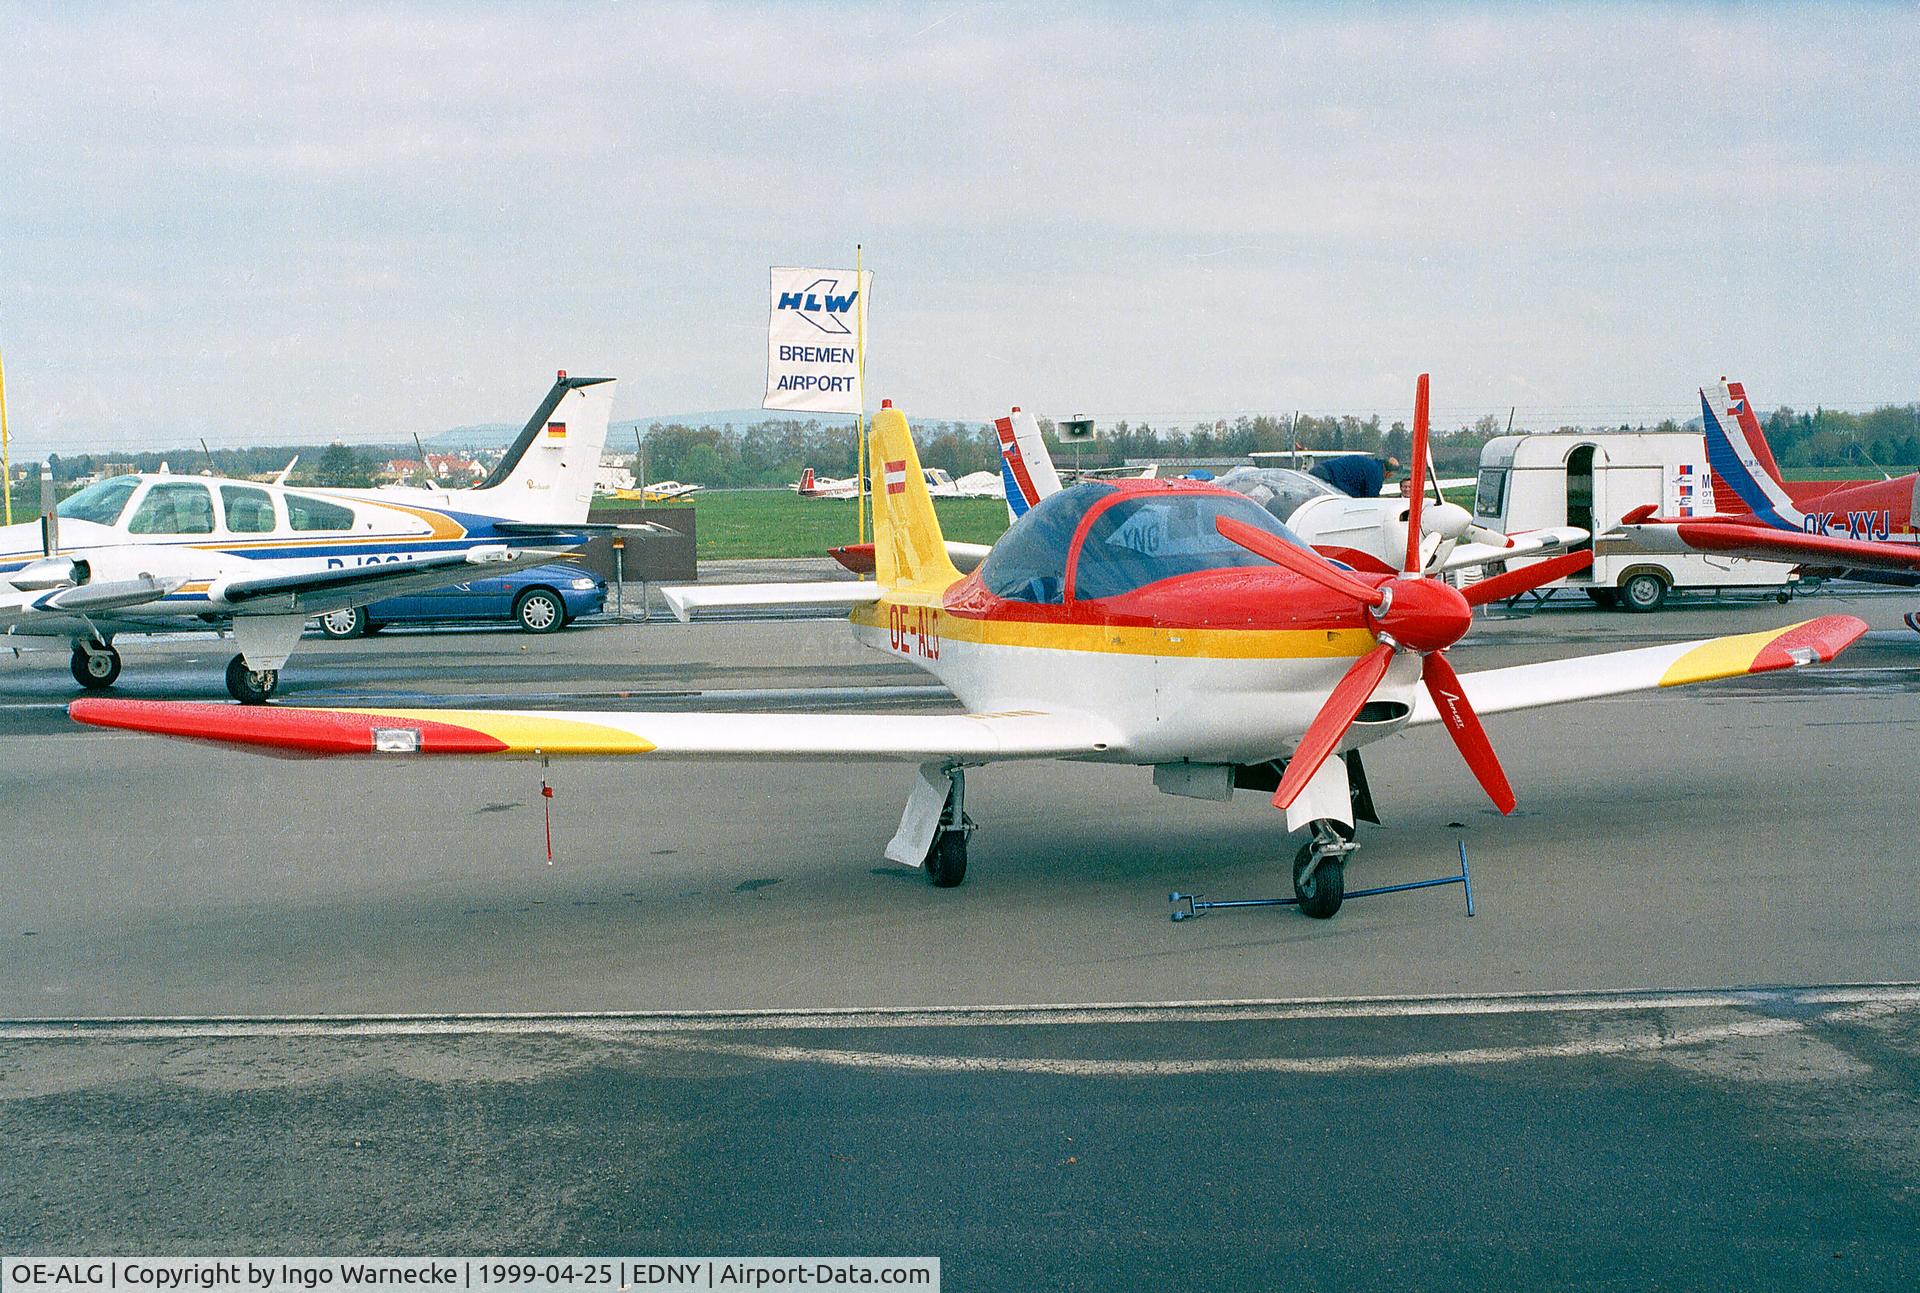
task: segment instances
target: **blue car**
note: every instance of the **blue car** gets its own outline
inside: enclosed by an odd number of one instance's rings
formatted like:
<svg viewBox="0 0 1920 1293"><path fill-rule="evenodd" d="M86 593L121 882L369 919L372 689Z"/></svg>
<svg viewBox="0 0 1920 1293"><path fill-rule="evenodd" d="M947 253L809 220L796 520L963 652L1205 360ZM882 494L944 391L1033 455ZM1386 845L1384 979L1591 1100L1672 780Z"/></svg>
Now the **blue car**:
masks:
<svg viewBox="0 0 1920 1293"><path fill-rule="evenodd" d="M432 591L393 597L362 607L328 613L317 620L322 633L331 638L356 638L394 622L437 623L508 621L531 633L554 633L579 616L598 613L606 602L607 582L576 565L553 563L439 588Z"/></svg>

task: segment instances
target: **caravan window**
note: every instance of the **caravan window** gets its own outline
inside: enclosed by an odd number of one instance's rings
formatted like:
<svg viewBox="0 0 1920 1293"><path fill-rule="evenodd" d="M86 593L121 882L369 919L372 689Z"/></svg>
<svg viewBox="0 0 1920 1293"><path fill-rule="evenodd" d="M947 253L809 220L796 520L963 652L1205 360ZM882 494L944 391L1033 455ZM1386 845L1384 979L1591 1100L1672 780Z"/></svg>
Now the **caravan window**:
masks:
<svg viewBox="0 0 1920 1293"><path fill-rule="evenodd" d="M1504 515L1504 497L1509 472L1507 468L1496 468L1490 467L1479 470L1474 508L1475 516L1497 518Z"/></svg>

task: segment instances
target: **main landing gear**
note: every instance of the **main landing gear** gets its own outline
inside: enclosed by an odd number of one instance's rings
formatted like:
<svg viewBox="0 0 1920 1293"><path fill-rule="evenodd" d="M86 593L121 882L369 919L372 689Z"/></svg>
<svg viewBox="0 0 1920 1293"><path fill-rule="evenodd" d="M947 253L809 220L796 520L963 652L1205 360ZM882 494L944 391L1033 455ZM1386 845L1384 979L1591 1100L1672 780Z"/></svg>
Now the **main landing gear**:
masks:
<svg viewBox="0 0 1920 1293"><path fill-rule="evenodd" d="M968 839L977 826L964 811L965 787L965 768L955 767L947 770L948 791L940 821L924 859L923 865L930 882L936 887L948 888L960 885L966 876Z"/></svg>
<svg viewBox="0 0 1920 1293"><path fill-rule="evenodd" d="M120 674L122 663L119 653L108 640L88 640L74 643L70 665L73 677L83 687L90 690L103 690L112 686Z"/></svg>
<svg viewBox="0 0 1920 1293"><path fill-rule="evenodd" d="M248 665L243 654L235 654L226 669L226 684L231 697L245 704L262 704L274 693L279 680L279 669L254 670Z"/></svg>

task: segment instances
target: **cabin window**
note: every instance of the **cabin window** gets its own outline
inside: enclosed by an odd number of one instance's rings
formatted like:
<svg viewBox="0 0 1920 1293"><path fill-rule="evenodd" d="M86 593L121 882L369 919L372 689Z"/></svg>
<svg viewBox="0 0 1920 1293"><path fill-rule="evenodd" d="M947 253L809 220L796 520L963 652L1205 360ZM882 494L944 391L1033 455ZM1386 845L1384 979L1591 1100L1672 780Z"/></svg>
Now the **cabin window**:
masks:
<svg viewBox="0 0 1920 1293"><path fill-rule="evenodd" d="M1075 600L1095 600L1119 595L1167 579L1201 571L1247 567L1270 567L1274 564L1220 534L1216 522L1226 516L1304 547L1297 537L1262 507L1241 495L1172 492L1146 495L1118 502L1094 519L1081 546L1074 579Z"/></svg>
<svg viewBox="0 0 1920 1293"><path fill-rule="evenodd" d="M129 523L128 532L138 534L212 534L214 527L214 513L211 495L207 487L196 483L162 482L151 486Z"/></svg>
<svg viewBox="0 0 1920 1293"><path fill-rule="evenodd" d="M1478 474L1474 510L1476 516L1488 518L1503 518L1506 486L1509 473L1507 468L1490 467L1481 469Z"/></svg>
<svg viewBox="0 0 1920 1293"><path fill-rule="evenodd" d="M1065 569L1073 535L1090 507L1113 492L1112 485L1089 482L1069 487L1041 501L1020 518L994 546L979 571L987 590L1007 600L1039 604L1061 604L1065 596Z"/></svg>
<svg viewBox="0 0 1920 1293"><path fill-rule="evenodd" d="M355 522L352 510L312 497L290 493L285 495L290 526L296 531L335 531L350 530Z"/></svg>
<svg viewBox="0 0 1920 1293"><path fill-rule="evenodd" d="M220 490L227 530L236 533L267 533L275 529L275 516L271 496L266 490L244 486L222 485Z"/></svg>
<svg viewBox="0 0 1920 1293"><path fill-rule="evenodd" d="M117 522L140 481L137 475L125 475L99 481L84 488L58 504L56 511L60 517L111 526Z"/></svg>

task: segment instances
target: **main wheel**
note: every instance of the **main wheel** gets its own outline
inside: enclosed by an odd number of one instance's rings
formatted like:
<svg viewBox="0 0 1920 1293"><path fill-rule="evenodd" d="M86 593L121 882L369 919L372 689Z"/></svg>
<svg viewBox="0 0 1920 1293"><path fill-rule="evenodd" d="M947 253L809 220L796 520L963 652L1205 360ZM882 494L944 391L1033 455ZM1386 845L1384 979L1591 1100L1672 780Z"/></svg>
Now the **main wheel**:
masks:
<svg viewBox="0 0 1920 1293"><path fill-rule="evenodd" d="M1657 574L1643 571L1633 575L1622 584L1619 591L1620 603L1627 611L1643 613L1657 610L1664 604L1668 591L1668 583Z"/></svg>
<svg viewBox="0 0 1920 1293"><path fill-rule="evenodd" d="M1617 606L1619 601L1618 590L1610 588L1589 588L1585 590L1588 598L1598 606L1604 608L1613 608Z"/></svg>
<svg viewBox="0 0 1920 1293"><path fill-rule="evenodd" d="M556 593L543 588L537 588L524 593L515 605L515 617L521 628L530 633L552 633L564 627L566 619L564 606Z"/></svg>
<svg viewBox="0 0 1920 1293"><path fill-rule="evenodd" d="M1307 876L1307 868L1313 854L1313 843L1310 839L1297 853L1294 863L1294 891L1302 913L1317 919L1328 919L1340 909L1344 895L1344 859L1335 858L1324 860Z"/></svg>
<svg viewBox="0 0 1920 1293"><path fill-rule="evenodd" d="M253 670L247 664L243 655L236 654L229 663L226 672L226 685L234 699L246 704L263 704L273 693L277 687L279 673L277 669Z"/></svg>
<svg viewBox="0 0 1920 1293"><path fill-rule="evenodd" d="M924 865L929 881L936 887L948 888L958 886L964 880L967 864L967 836L965 831L942 829L937 833L925 859Z"/></svg>
<svg viewBox="0 0 1920 1293"><path fill-rule="evenodd" d="M365 609L360 606L331 612L319 618L319 627L325 636L336 639L348 639L361 637L368 632L368 621Z"/></svg>
<svg viewBox="0 0 1920 1293"><path fill-rule="evenodd" d="M121 672L122 664L119 654L110 644L101 644L91 651L77 642L73 649L70 665L73 676L81 686L90 690L103 690L112 686Z"/></svg>

